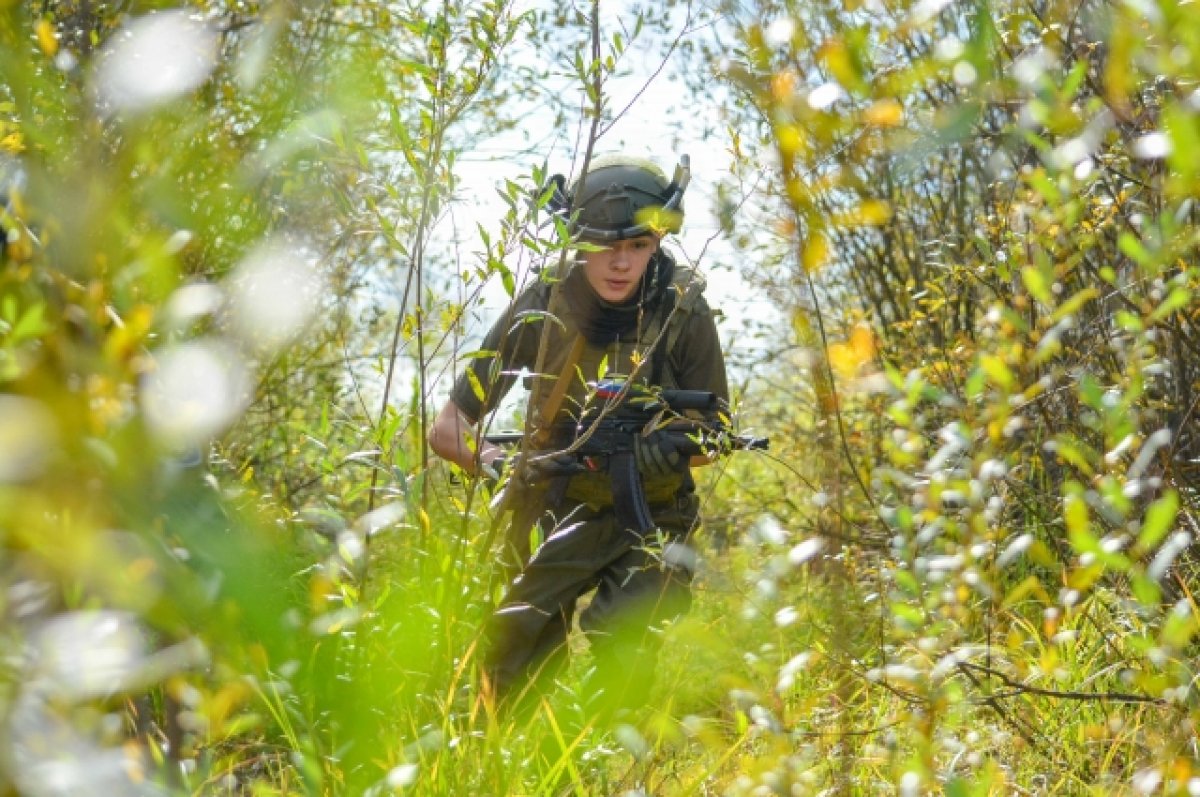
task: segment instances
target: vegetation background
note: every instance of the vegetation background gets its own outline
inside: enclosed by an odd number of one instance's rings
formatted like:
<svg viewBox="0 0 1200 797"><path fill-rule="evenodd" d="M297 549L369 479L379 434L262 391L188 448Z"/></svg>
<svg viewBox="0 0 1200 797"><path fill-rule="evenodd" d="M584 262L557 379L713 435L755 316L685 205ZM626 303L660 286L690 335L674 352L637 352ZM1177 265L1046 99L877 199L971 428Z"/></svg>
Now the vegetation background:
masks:
<svg viewBox="0 0 1200 797"><path fill-rule="evenodd" d="M867 0L518 3L507 0L339 0L335 2L0 0L0 166L5 242L0 277L0 795L286 794L343 795L1200 794L1196 639L1198 211L1200 187L1200 16L1191 0ZM469 351L481 306L563 251L536 198L550 150L577 168L589 151L618 148L617 123L632 116L675 129L648 151L668 167L679 142L701 140L720 169L698 174L688 216L717 220L683 252L704 271L740 280L779 309L777 316L726 319L741 426L772 436L770 456L734 455L706 474L696 607L668 633L654 704L615 727L599 727L573 691L588 662L583 649L556 697L525 720L492 715L475 691L477 629L496 594L489 494L431 460L423 441L431 410ZM494 184L496 216L473 226L480 157L519 165ZM662 113L664 76L685 112ZM655 90L613 93L631 80Z"/></svg>

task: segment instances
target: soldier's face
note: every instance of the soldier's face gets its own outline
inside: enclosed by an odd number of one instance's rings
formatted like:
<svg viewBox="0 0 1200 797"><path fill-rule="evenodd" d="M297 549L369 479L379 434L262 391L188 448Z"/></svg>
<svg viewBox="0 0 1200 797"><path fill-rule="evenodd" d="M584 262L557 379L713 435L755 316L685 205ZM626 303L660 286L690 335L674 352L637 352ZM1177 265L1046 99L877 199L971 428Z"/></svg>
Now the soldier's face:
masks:
<svg viewBox="0 0 1200 797"><path fill-rule="evenodd" d="M636 291L652 257L658 246L658 237L651 233L639 237L617 241L610 244L602 251L583 253L585 275L590 286L604 300L615 303L620 303L632 297Z"/></svg>

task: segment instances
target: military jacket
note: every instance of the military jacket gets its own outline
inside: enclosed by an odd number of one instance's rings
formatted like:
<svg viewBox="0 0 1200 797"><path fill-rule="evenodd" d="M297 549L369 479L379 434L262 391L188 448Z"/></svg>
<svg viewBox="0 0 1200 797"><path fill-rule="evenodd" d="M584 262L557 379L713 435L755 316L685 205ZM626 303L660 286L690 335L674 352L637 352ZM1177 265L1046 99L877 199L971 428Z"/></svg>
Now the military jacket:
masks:
<svg viewBox="0 0 1200 797"><path fill-rule="evenodd" d="M604 375L623 374L648 382L655 373L660 387L712 391L727 406L728 388L723 356L712 310L703 296L704 282L693 270L677 266L668 294L657 306L645 309L612 306L600 299L586 282L582 265L574 265L556 293L548 283L539 281L519 294L486 334L481 349L456 381L450 397L472 423L495 407L524 373L530 390L529 409L544 407L547 394L563 372L573 343L581 330L581 319L590 313L637 312L637 323L605 344L586 343L554 422L560 423L577 419L589 390L588 383ZM586 486L578 476L571 492L593 506L602 502L597 492L608 493L602 484ZM544 325L549 325L549 338L542 368L536 368L540 341ZM662 498L667 485L646 485L648 499Z"/></svg>

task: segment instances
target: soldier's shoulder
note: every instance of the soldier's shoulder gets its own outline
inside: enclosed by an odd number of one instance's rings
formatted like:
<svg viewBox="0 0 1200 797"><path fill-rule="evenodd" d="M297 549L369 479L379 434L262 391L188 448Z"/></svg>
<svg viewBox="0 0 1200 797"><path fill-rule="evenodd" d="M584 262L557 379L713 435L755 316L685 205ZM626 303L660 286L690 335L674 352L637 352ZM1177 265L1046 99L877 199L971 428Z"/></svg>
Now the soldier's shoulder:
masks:
<svg viewBox="0 0 1200 797"><path fill-rule="evenodd" d="M676 292L676 307L685 312L711 312L704 294L707 284L706 278L697 270L689 266L677 265L675 271L672 282Z"/></svg>

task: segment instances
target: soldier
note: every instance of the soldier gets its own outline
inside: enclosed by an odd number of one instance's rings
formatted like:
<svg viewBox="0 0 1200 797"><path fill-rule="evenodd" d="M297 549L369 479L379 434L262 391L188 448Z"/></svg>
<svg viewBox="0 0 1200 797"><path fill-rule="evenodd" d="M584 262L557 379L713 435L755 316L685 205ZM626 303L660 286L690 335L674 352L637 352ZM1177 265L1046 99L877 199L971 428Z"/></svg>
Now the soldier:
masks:
<svg viewBox="0 0 1200 797"><path fill-rule="evenodd" d="M725 366L712 313L703 296L703 281L661 247L663 234L681 229L683 196L690 176L686 155L670 181L652 161L622 156L595 159L585 176L569 188L559 176L552 207L574 210L573 236L591 246L582 247L556 292L543 280L521 293L488 333L481 348L497 355L473 359L454 386L428 437L433 452L474 474L493 474L507 463L503 450L489 443L475 444L471 429L497 405L522 370L535 371L543 322L518 323L523 313L547 311L562 323L550 322L541 374L533 374L527 414L536 430L577 417L588 398L588 381L598 379L602 367L654 386L713 392L725 407L729 398ZM635 455L657 534L651 542L616 521L611 484L604 473L584 473L545 482L509 486L521 489L509 544L519 571L488 626L485 669L497 694L503 697L535 676L551 677L561 663L577 600L595 590L579 624L589 639L599 681L612 706L637 705L647 696L657 650L657 626L688 608L693 565L684 542L697 524L698 504L690 468L709 462L706 457L684 456L665 432L637 437ZM544 541L530 553L526 540L536 523ZM560 448L570 441L542 439L534 448Z"/></svg>

